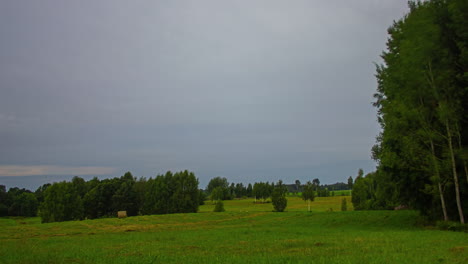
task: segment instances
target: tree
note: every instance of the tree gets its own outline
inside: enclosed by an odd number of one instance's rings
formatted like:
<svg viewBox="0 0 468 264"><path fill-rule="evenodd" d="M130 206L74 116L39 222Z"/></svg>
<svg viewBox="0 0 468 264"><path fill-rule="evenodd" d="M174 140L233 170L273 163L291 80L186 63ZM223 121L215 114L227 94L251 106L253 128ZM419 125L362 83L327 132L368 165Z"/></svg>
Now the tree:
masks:
<svg viewBox="0 0 468 264"><path fill-rule="evenodd" d="M296 180L295 183L295 187L296 193L300 191L301 188L301 184L300 180Z"/></svg>
<svg viewBox="0 0 468 264"><path fill-rule="evenodd" d="M304 185L302 193L302 198L304 201L308 201L308 212L312 211L311 210L310 205L311 201L314 201L315 197L315 186L309 181Z"/></svg>
<svg viewBox="0 0 468 264"><path fill-rule="evenodd" d="M353 180L352 176L349 176L348 181L348 188L351 189L353 188Z"/></svg>
<svg viewBox="0 0 468 264"><path fill-rule="evenodd" d="M248 197L252 197L253 195L252 190L253 192L253 188L251 183L249 183L246 191L246 196Z"/></svg>
<svg viewBox="0 0 468 264"><path fill-rule="evenodd" d="M211 193L211 201L219 201L223 200L224 196L224 190L221 186L217 186L219 187L214 188Z"/></svg>
<svg viewBox="0 0 468 264"><path fill-rule="evenodd" d="M213 212L223 212L225 211L224 207L224 203L220 200L219 199L216 203L216 204L214 208Z"/></svg>
<svg viewBox="0 0 468 264"><path fill-rule="evenodd" d="M176 213L194 213L198 211L199 204L198 197L198 185L199 183L193 172L189 172L186 170L174 174L173 181L174 188L173 191L171 204L173 205L171 212Z"/></svg>
<svg viewBox="0 0 468 264"><path fill-rule="evenodd" d="M392 25L388 31L390 36L387 46L387 51L383 53L384 64L377 66L378 91L375 95L376 100L374 104L378 109L378 119L383 129L378 138L378 143L373 149L373 155L379 163L378 172L374 179L377 183L376 194L381 189L386 189L389 196L398 196L401 203L407 204L433 219L443 216L443 219L457 218L463 223L465 218L463 201L468 197L468 171L466 151L468 136L464 132L468 128L467 111L468 89L468 79L466 73L468 63L466 50L468 39L466 32L466 16L467 6L466 1L453 0L449 1L433 0L422 2L410 2L410 13ZM379 180L386 177L387 182ZM380 195L371 199L378 200ZM465 174L465 179L459 176ZM393 190L395 194L388 192Z"/></svg>
<svg viewBox="0 0 468 264"><path fill-rule="evenodd" d="M312 182L315 186L315 190L318 191L320 184L320 180L317 178L315 178L315 180L314 178Z"/></svg>
<svg viewBox="0 0 468 264"><path fill-rule="evenodd" d="M72 181L71 180L73 187L80 197L83 198L87 191L86 181L82 178L77 176L73 176Z"/></svg>
<svg viewBox="0 0 468 264"><path fill-rule="evenodd" d="M342 200L341 207L341 211L347 211L347 203L346 198L343 198Z"/></svg>
<svg viewBox="0 0 468 264"><path fill-rule="evenodd" d="M113 213L114 215L119 211L126 211L128 216L136 216L139 210L138 205L138 198L137 194L134 189L135 179L131 173L127 172L119 179L117 184L118 186L111 198L112 202Z"/></svg>
<svg viewBox="0 0 468 264"><path fill-rule="evenodd" d="M363 177L364 176L364 172L362 168L360 168L358 169L358 173L357 177Z"/></svg>
<svg viewBox="0 0 468 264"><path fill-rule="evenodd" d="M181 213L197 212L200 203L199 198L198 180L192 172L184 171L173 174L169 171L164 175L159 175L154 179L148 179L148 189L145 197L146 197L142 210L144 214L158 214Z"/></svg>
<svg viewBox="0 0 468 264"><path fill-rule="evenodd" d="M19 216L32 217L37 215L38 206L38 202L36 196L32 193L28 191L19 192L16 196L12 197L12 203L9 208L8 211L8 215L13 216Z"/></svg>
<svg viewBox="0 0 468 264"><path fill-rule="evenodd" d="M287 201L286 196L287 190L286 186L284 186L281 180L275 185L273 192L272 193L272 201L274 209L277 212L282 212L286 209L287 205Z"/></svg>
<svg viewBox="0 0 468 264"><path fill-rule="evenodd" d="M375 207L374 208L375 194L375 173L370 173L363 178L359 173L354 183L354 187L352 193L352 202L355 210L359 210L380 209Z"/></svg>
<svg viewBox="0 0 468 264"><path fill-rule="evenodd" d="M264 203L271 195L274 187L274 185L270 185L268 182L264 183L265 182L260 182L254 184L252 193L255 198L255 200L258 199L262 199Z"/></svg>
<svg viewBox="0 0 468 264"><path fill-rule="evenodd" d="M58 182L60 183L55 183L46 189L45 194L44 201L40 207L40 215L43 223L52 222L58 222L70 220L79 220L83 219L83 215L84 211L82 202L81 198L78 193L70 182Z"/></svg>
<svg viewBox="0 0 468 264"><path fill-rule="evenodd" d="M8 194L6 191L6 186L4 185L0 185L0 217L9 215L8 214L8 203L7 198L8 200Z"/></svg>
<svg viewBox="0 0 468 264"><path fill-rule="evenodd" d="M204 205L205 203L205 201L207 198L205 191L203 189L199 189L199 193L198 197L199 205Z"/></svg>
<svg viewBox="0 0 468 264"><path fill-rule="evenodd" d="M211 194L213 190L217 187L221 187L223 191L223 196L222 200L226 200L230 198L229 191L229 184L226 178L222 177L216 177L212 179L211 179L206 189L209 194Z"/></svg>

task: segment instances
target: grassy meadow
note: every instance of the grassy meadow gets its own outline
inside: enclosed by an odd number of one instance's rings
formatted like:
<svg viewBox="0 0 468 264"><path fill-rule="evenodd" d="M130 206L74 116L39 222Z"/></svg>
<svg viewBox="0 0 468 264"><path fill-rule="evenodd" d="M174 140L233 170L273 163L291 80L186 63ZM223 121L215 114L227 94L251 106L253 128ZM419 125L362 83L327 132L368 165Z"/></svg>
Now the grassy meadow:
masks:
<svg viewBox="0 0 468 264"><path fill-rule="evenodd" d="M413 211L351 211L341 212L341 196L316 198L312 205L312 212L307 212L307 204L298 197L289 197L287 211L282 213L272 212L272 203L254 204L252 199L225 201L225 213L212 213L214 206L208 201L206 205L200 207L199 213L129 217L124 219L113 218L41 224L39 218L0 218L0 263L466 263L468 259L468 233L443 231L415 226L417 213ZM348 195L348 211L353 209Z"/></svg>

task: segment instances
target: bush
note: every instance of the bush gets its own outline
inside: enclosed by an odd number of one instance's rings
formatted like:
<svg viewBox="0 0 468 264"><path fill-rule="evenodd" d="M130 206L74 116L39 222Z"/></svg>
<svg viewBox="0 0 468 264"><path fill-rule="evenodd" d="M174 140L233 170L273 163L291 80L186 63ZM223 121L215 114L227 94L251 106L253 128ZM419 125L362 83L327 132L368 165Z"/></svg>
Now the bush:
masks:
<svg viewBox="0 0 468 264"><path fill-rule="evenodd" d="M286 209L287 205L287 200L285 196L278 196L276 197L272 197L272 201L273 205L275 211L279 212L283 212Z"/></svg>
<svg viewBox="0 0 468 264"><path fill-rule="evenodd" d="M283 212L287 206L287 200L286 198L287 188L283 185L281 179L275 186L272 195L272 200L273 206L275 211L279 212Z"/></svg>
<svg viewBox="0 0 468 264"><path fill-rule="evenodd" d="M224 203L220 200L218 200L215 206L214 211L215 212L223 212L225 211L224 207Z"/></svg>
<svg viewBox="0 0 468 264"><path fill-rule="evenodd" d="M343 198L342 200L341 207L341 211L347 211L347 203L346 198Z"/></svg>
<svg viewBox="0 0 468 264"><path fill-rule="evenodd" d="M455 231L462 232L468 232L468 224L462 224L457 222L445 221L439 221L436 223L436 227L441 230Z"/></svg>

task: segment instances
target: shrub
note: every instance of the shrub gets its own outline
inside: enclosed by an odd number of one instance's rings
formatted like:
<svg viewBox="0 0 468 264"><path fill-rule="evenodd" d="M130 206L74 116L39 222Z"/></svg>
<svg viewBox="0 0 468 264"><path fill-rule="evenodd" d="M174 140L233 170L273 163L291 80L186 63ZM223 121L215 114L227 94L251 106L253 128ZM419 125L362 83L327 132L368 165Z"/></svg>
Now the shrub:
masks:
<svg viewBox="0 0 468 264"><path fill-rule="evenodd" d="M275 196L277 197L272 197L273 206L275 211L279 212L283 212L286 209L287 205L287 200L285 196Z"/></svg>
<svg viewBox="0 0 468 264"><path fill-rule="evenodd" d="M346 198L343 198L342 200L341 207L341 211L347 211L347 203Z"/></svg>
<svg viewBox="0 0 468 264"><path fill-rule="evenodd" d="M218 200L215 206L214 211L215 212L223 212L225 211L224 207L224 203L220 200Z"/></svg>
<svg viewBox="0 0 468 264"><path fill-rule="evenodd" d="M287 206L287 201L286 196L287 190L285 186L283 185L281 179L275 186L272 195L272 200L273 206L275 211L279 212L283 212Z"/></svg>
<svg viewBox="0 0 468 264"><path fill-rule="evenodd" d="M436 223L436 227L441 230L455 231L462 232L468 232L468 224L462 224L457 222L445 221L439 221Z"/></svg>

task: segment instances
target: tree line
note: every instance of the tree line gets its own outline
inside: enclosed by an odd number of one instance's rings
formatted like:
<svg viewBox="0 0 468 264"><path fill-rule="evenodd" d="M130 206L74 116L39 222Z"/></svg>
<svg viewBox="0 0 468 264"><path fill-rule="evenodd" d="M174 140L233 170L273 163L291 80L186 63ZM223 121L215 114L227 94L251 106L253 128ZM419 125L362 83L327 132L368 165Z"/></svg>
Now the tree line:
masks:
<svg viewBox="0 0 468 264"><path fill-rule="evenodd" d="M223 177L212 178L204 190L200 189L198 180L192 172L184 171L173 173L169 171L165 174L158 175L154 178L136 178L129 171L120 177L100 180L96 177L88 181L76 176L70 181L57 182L52 184L48 183L41 186L34 192L25 189L11 188L7 192L5 186L0 185L0 216L40 216L43 222L52 222L73 220L92 219L107 217L115 217L118 211L127 211L127 216L198 212L198 206L203 204L207 198L216 201L244 198L254 198L256 202L272 202L276 211L282 211L286 208L287 202L286 196L291 192L281 180L277 183L271 182L255 182L254 184L230 183ZM319 178L302 185L298 180L288 186L296 190L295 195L301 195L304 200L313 201L315 197L329 196L330 192L324 185L320 185ZM331 186L341 186L342 182Z"/></svg>
<svg viewBox="0 0 468 264"><path fill-rule="evenodd" d="M378 85L374 105L378 111L378 119L382 130L372 151L373 158L378 162L377 171L365 175L360 175L355 179L353 191L353 201L356 209L389 209L401 205L416 209L428 218L458 221L464 224L468 210L468 40L468 0L431 0L422 2L414 1L409 2L410 12L401 19L395 22L388 30L389 37L386 50L382 55L384 63L377 66L377 75Z"/></svg>
<svg viewBox="0 0 468 264"><path fill-rule="evenodd" d="M76 176L69 182L65 181L51 184L45 184L37 189L35 193L25 189L11 188L6 193L5 186L0 186L0 216L40 216L43 222L54 222L72 220L92 219L106 217L115 217L118 211L127 211L128 216L155 214L186 213L197 212L199 204L204 202L203 191L198 189L198 180L193 173L186 171L173 173L169 171L163 175L158 175L154 178L143 178L137 179L129 172L118 178L100 180L96 177L88 181Z"/></svg>

